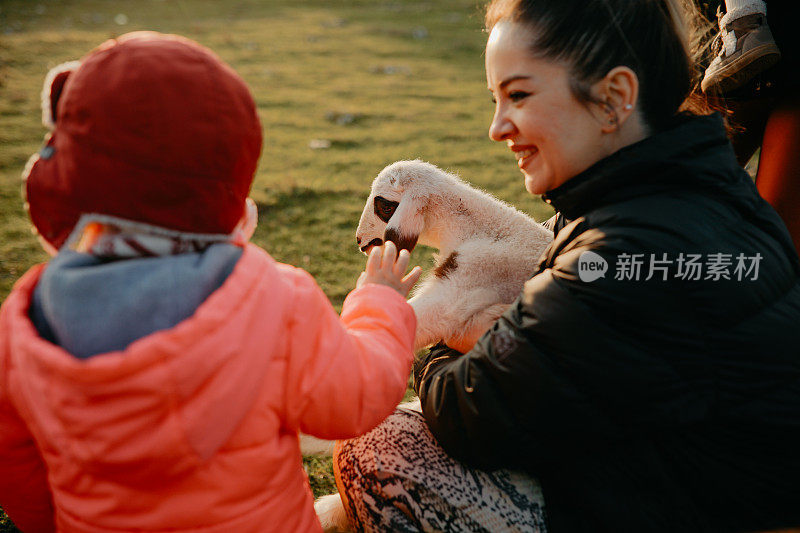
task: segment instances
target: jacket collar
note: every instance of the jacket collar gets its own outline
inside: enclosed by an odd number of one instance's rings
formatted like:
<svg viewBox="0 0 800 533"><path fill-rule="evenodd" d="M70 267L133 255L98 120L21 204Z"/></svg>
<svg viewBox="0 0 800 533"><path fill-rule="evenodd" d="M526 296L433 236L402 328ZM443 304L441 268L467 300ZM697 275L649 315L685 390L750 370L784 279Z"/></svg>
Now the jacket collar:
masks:
<svg viewBox="0 0 800 533"><path fill-rule="evenodd" d="M744 173L736 161L732 147L728 141L721 116L715 114L706 116L682 116L673 127L622 149L596 163L586 170L541 197L569 220L579 217L596 208L637 196L678 187L724 189L742 180Z"/></svg>

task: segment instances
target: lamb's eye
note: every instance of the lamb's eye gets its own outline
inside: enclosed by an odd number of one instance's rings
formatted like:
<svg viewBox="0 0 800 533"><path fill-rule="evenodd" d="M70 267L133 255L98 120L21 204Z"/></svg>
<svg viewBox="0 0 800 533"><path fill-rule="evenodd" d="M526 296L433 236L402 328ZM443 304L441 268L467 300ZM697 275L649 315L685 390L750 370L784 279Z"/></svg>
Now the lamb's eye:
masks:
<svg viewBox="0 0 800 533"><path fill-rule="evenodd" d="M394 213L399 203L394 201L388 200L380 196L376 196L374 200L374 213L384 222L388 222Z"/></svg>

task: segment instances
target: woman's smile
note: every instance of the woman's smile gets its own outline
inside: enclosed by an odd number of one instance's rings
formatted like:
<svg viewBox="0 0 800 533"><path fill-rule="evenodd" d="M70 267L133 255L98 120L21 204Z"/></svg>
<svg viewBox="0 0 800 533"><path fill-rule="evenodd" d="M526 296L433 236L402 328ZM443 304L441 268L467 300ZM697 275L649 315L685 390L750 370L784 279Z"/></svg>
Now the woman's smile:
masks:
<svg viewBox="0 0 800 533"><path fill-rule="evenodd" d="M522 146L510 145L510 149L513 151L519 167L523 171L535 157L539 153L538 148L532 145Z"/></svg>

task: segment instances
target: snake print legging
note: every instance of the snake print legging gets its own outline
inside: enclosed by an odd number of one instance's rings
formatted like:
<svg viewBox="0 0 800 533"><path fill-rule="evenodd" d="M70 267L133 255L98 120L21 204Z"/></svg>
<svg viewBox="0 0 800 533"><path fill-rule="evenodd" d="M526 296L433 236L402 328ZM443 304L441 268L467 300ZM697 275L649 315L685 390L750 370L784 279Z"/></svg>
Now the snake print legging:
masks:
<svg viewBox="0 0 800 533"><path fill-rule="evenodd" d="M404 531L545 532L544 500L538 482L526 474L507 470L483 471L470 468L449 457L433 438L420 412L402 406L380 425L370 432L358 438L338 443L333 457L337 483L348 518L356 530L371 532Z"/></svg>

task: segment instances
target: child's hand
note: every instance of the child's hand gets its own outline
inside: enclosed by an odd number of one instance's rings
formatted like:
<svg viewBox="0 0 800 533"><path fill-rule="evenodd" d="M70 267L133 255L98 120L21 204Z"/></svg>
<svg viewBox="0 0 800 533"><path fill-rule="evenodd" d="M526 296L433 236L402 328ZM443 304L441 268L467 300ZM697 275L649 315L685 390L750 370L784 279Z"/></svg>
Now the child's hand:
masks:
<svg viewBox="0 0 800 533"><path fill-rule="evenodd" d="M396 246L390 241L383 246L377 246L373 247L367 260L365 271L361 273L356 286L360 287L367 283L376 283L388 286L398 291L405 298L411 288L419 278L422 272L422 268L416 265L404 278L403 275L408 265L410 258L408 250L401 250L398 258Z"/></svg>

